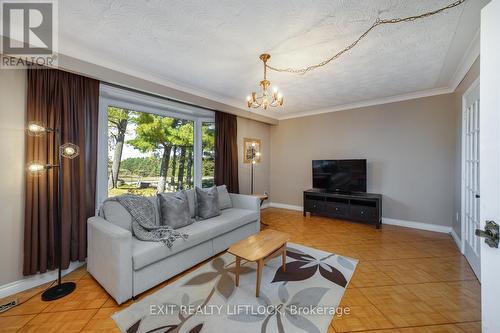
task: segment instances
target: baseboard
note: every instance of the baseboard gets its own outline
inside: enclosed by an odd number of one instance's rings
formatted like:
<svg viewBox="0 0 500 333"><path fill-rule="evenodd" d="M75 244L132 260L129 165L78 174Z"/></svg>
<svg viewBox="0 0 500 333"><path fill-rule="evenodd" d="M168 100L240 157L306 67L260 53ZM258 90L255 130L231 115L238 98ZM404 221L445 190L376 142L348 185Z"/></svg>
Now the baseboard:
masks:
<svg viewBox="0 0 500 333"><path fill-rule="evenodd" d="M444 226L425 223L398 219L388 218L383 217L382 222L383 224L399 226L412 228L417 229L430 231L444 233L448 233L448 234L452 232L452 228L448 226Z"/></svg>
<svg viewBox="0 0 500 333"><path fill-rule="evenodd" d="M450 234L452 232L452 228L448 226L435 225L426 223L398 219L386 218L382 217L382 223L385 224L406 227L417 229L430 231ZM304 211L302 206L286 204L273 202L269 202L269 207L285 209L297 211Z"/></svg>
<svg viewBox="0 0 500 333"><path fill-rule="evenodd" d="M270 207L270 204L267 202L266 202L262 204L261 208L262 209L260 210L265 209Z"/></svg>
<svg viewBox="0 0 500 333"><path fill-rule="evenodd" d="M455 242L460 252L463 254L462 248L462 244L461 239L456 233L454 229L452 227L451 234L451 235Z"/></svg>
<svg viewBox="0 0 500 333"><path fill-rule="evenodd" d="M0 298L6 297L13 294L32 288L57 279L58 271L54 270L49 272L32 276L0 286ZM86 263L84 262L71 262L68 268L62 271L62 276L66 275L80 267Z"/></svg>
<svg viewBox="0 0 500 333"><path fill-rule="evenodd" d="M281 203L271 202L269 203L269 207L285 209L297 211L303 211L303 206L285 204Z"/></svg>

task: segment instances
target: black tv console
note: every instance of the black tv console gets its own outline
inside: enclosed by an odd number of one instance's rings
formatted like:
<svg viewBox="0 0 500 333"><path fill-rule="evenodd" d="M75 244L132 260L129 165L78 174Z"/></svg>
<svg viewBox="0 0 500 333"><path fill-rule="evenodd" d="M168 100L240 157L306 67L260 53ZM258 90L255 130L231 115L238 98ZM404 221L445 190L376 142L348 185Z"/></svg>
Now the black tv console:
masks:
<svg viewBox="0 0 500 333"><path fill-rule="evenodd" d="M377 229L380 228L382 217L382 195L362 192L350 193L333 193L318 189L312 189L303 192L303 213L305 217L307 212L314 214L326 216L340 219L344 219L375 224Z"/></svg>

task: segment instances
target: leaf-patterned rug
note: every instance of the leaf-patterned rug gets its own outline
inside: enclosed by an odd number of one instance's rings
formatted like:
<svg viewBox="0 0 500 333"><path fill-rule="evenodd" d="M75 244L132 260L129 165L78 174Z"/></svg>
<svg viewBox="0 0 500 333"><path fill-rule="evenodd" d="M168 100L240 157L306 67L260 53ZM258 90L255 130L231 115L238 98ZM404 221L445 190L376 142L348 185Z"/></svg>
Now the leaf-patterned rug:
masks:
<svg viewBox="0 0 500 333"><path fill-rule="evenodd" d="M256 279L256 263L242 261L239 286L235 287L235 257L227 252L223 254L169 285L112 316L119 328L124 332L168 332L172 333L225 332L264 332L308 332L315 333L326 332L338 305L353 274L358 260L291 243L289 243L287 250L286 272L282 270L280 255L268 261L263 269L260 293L260 298L255 297Z"/></svg>

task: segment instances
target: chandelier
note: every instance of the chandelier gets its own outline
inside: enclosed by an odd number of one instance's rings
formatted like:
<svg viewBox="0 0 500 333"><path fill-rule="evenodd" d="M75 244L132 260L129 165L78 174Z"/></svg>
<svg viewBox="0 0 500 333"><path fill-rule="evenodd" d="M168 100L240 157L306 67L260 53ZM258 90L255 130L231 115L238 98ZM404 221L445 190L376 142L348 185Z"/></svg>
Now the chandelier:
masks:
<svg viewBox="0 0 500 333"><path fill-rule="evenodd" d="M258 96L256 92L252 92L251 96L247 96L247 102L248 108L257 108L262 107L265 111L269 107L278 107L283 105L283 95L278 91L277 87L273 87L272 93L268 92L271 85L271 82L267 80L267 64L266 64L270 57L270 54L261 54L259 58L263 61L264 67L264 79L260 82L260 86L262 90L262 94Z"/></svg>
<svg viewBox="0 0 500 333"><path fill-rule="evenodd" d="M266 79L267 69L278 72L283 72L297 74L304 74L327 65L352 50L376 28L383 25L396 25L396 24L412 22L430 17L452 9L465 3L468 0L455 0L455 1L443 7L416 15L403 17L387 18L386 19L380 18L375 19L371 26L366 29L358 38L341 50L319 63L300 68L284 67L276 67L266 64L270 58L270 54L261 54L259 58L263 61L264 67L264 79L259 83L262 90L262 94L258 96L256 92L252 92L251 96L247 96L247 102L248 108L260 108L266 109L270 107L278 107L283 105L283 96L275 86L271 94L269 90L272 83Z"/></svg>

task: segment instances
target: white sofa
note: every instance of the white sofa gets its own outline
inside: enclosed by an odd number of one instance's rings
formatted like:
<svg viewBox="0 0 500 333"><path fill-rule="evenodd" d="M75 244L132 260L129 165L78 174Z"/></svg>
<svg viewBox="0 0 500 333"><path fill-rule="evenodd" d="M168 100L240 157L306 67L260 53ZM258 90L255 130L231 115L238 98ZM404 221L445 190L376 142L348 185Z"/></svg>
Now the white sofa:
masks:
<svg viewBox="0 0 500 333"><path fill-rule="evenodd" d="M140 241L131 234L131 217L125 209L101 209L100 216L88 218L88 249L87 268L89 272L119 304L124 302L224 250L236 242L260 231L260 203L258 198L252 196L233 194L229 194L232 202L232 208L228 208L221 211L221 215L210 219L199 221L177 230L189 235L188 240L178 239L170 249L160 243ZM158 209L156 198L151 197L152 201Z"/></svg>

